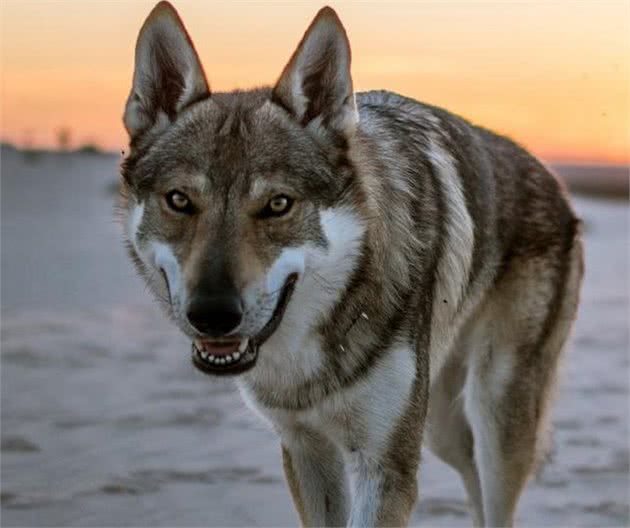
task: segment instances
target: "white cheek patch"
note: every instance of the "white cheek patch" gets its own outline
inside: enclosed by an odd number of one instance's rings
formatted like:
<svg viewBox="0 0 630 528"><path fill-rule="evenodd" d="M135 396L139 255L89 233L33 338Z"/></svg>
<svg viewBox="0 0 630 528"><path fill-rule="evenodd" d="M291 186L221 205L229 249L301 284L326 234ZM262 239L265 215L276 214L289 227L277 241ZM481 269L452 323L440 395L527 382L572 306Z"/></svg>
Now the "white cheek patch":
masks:
<svg viewBox="0 0 630 528"><path fill-rule="evenodd" d="M133 209L130 214L128 218L127 229L127 235L129 240L132 244L137 253L140 255L140 253L137 242L137 236L138 230L142 220L144 213L144 203L138 203Z"/></svg>
<svg viewBox="0 0 630 528"><path fill-rule="evenodd" d="M296 273L301 277L310 270L316 271L319 275L323 275L333 284L341 286L345 284L348 275L355 263L355 256L359 253L365 229L364 225L352 211L345 209L329 209L321 212L320 216L322 229L328 242L327 248L323 248L309 244L296 248L287 248L283 250L272 266L266 278L266 293L278 292L290 274Z"/></svg>
<svg viewBox="0 0 630 528"><path fill-rule="evenodd" d="M330 310L339 299L356 265L356 261L360 254L365 228L359 217L349 208L324 210L320 214L321 226L327 241L326 247L307 244L301 248L285 250L278 261L278 269L302 271L291 302L288 307L285 317L292 322L292 333L304 335L309 327L317 323L320 317ZM270 281L277 287L278 283L277 279ZM283 278L289 274L287 270Z"/></svg>
<svg viewBox="0 0 630 528"><path fill-rule="evenodd" d="M323 210L320 215L321 225L325 236L328 242L328 247L323 250L319 248L310 252L308 265L313 269L331 285L339 288L343 287L356 263L356 259L360 253L362 243L366 228L360 218L351 210L346 208Z"/></svg>
<svg viewBox="0 0 630 528"><path fill-rule="evenodd" d="M168 281L168 287L172 302L183 301L184 292L182 290L181 270L176 258L171 248L166 244L162 242L152 242L146 247L141 247L138 243L138 231L141 224L144 213L144 203L139 203L131 211L127 225L127 232L128 238L137 254L143 263L148 269L163 270Z"/></svg>
<svg viewBox="0 0 630 528"><path fill-rule="evenodd" d="M168 283L170 295L173 302L177 301L181 304L183 293L180 288L182 284L180 267L171 248L166 244L158 242L154 242L151 246L151 250L153 258L154 265L158 270L162 270L166 275Z"/></svg>
<svg viewBox="0 0 630 528"><path fill-rule="evenodd" d="M311 330L321 321L321 317L330 311L341 296L359 257L366 226L351 208L338 208L320 211L320 222L327 241L327 246L307 244L298 248L285 248L258 286L249 288L248 305L254 306L260 302L260 295L279 291L287 277L292 273L298 273L300 277L284 315L283 320L276 331L263 346L274 353L263 354L267 359L260 361L254 374L261 385L273 387L288 380L305 380L321 370L324 359L319 340L312 338Z"/></svg>
<svg viewBox="0 0 630 528"><path fill-rule="evenodd" d="M262 296L279 294L289 275L296 273L300 278L293 295L293 301L289 304L286 317L294 321L300 320L299 326L303 328L315 322L315 316L331 307L341 293L355 265L360 252L366 226L350 208L325 210L320 213L321 225L328 243L326 247L319 246L309 243L303 246L283 249L263 279L249 286L243 294L246 306L255 307L260 301ZM295 314L296 306L301 308Z"/></svg>
<svg viewBox="0 0 630 528"><path fill-rule="evenodd" d="M141 246L139 242L138 236L144 213L145 208L144 203L138 203L132 210L129 216L127 227L127 236L137 255L145 266L149 269L151 269L155 267L154 251L152 246L147 247L146 243Z"/></svg>
<svg viewBox="0 0 630 528"><path fill-rule="evenodd" d="M305 253L303 248L288 248L283 250L276 260L267 276L266 285L266 289L269 294L277 292L281 289L289 275L296 273L301 277L304 271Z"/></svg>
<svg viewBox="0 0 630 528"><path fill-rule="evenodd" d="M331 209L322 210L320 216L322 228L330 245L330 257L334 258L333 252L351 252L361 243L363 235L365 231L365 225L357 216L354 212L346 208Z"/></svg>

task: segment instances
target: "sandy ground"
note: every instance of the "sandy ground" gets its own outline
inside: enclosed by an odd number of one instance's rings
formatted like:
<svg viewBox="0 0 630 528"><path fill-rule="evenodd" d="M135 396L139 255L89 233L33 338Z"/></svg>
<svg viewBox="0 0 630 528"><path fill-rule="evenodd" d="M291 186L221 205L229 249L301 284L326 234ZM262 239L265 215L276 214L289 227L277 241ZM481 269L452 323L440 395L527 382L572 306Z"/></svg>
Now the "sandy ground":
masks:
<svg viewBox="0 0 630 528"><path fill-rule="evenodd" d="M244 407L230 382L212 380L192 369L188 344L157 311L123 253L118 226L112 222L111 194L106 190L117 173L115 157L44 155L27 163L21 154L3 150L1 201L2 210L1 459L2 526L292 526L297 522L283 479L277 440ZM528 486L516 518L522 526L628 526L629 466L628 441L628 202L609 202L580 198L574 204L585 221L587 268L580 315L566 359L558 402L554 410L555 450L540 476ZM421 493L412 524L419 526L470 526L464 495L456 474L427 453L420 472Z"/></svg>

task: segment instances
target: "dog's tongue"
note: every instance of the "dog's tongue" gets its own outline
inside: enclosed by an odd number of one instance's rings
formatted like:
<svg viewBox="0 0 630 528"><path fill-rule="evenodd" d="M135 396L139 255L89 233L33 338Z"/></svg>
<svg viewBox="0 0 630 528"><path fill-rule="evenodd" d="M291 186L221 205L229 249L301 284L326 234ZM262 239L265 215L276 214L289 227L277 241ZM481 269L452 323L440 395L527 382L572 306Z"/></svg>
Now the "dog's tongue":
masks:
<svg viewBox="0 0 630 528"><path fill-rule="evenodd" d="M217 356L224 356L239 351L240 341L236 340L232 341L223 341L201 340L196 342L198 348L203 350L212 355Z"/></svg>

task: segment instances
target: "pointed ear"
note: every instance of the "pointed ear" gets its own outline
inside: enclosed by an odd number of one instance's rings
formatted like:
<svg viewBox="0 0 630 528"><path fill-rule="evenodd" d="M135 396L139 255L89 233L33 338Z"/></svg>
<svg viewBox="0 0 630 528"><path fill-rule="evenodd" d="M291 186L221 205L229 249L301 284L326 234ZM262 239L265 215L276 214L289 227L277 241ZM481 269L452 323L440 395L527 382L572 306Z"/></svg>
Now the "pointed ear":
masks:
<svg viewBox="0 0 630 528"><path fill-rule="evenodd" d="M132 140L150 129L158 123L172 121L181 110L192 103L209 96L210 91L200 62L191 40L178 14L169 2L163 1L156 5L141 28L136 45L135 54L135 68L132 87L125 109L123 120L126 128Z"/></svg>
<svg viewBox="0 0 630 528"><path fill-rule="evenodd" d="M358 122L358 117L350 72L351 54L348 38L339 18L332 8L324 7L318 13L309 27L289 62L285 67L273 91L272 100L287 110L299 122L305 127L314 120L319 125L347 136L353 133Z"/></svg>

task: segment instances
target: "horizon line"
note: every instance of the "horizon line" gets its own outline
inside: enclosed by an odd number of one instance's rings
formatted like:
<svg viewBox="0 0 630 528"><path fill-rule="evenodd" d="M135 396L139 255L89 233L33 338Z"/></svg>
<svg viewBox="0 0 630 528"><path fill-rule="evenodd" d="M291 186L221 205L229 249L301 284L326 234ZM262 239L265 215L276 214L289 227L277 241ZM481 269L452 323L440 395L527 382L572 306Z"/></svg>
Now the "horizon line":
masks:
<svg viewBox="0 0 630 528"><path fill-rule="evenodd" d="M0 142L0 148L9 148L22 153L79 154L82 150L91 151L95 154L125 157L128 151L128 146L119 150L106 148L94 142L87 141L71 147L65 148L46 146L21 146L13 142L2 139ZM564 158L548 158L537 156L528 150L529 153L544 164L550 166L572 166L602 168L609 168L630 169L630 160L621 162L596 159L583 161L578 159Z"/></svg>

